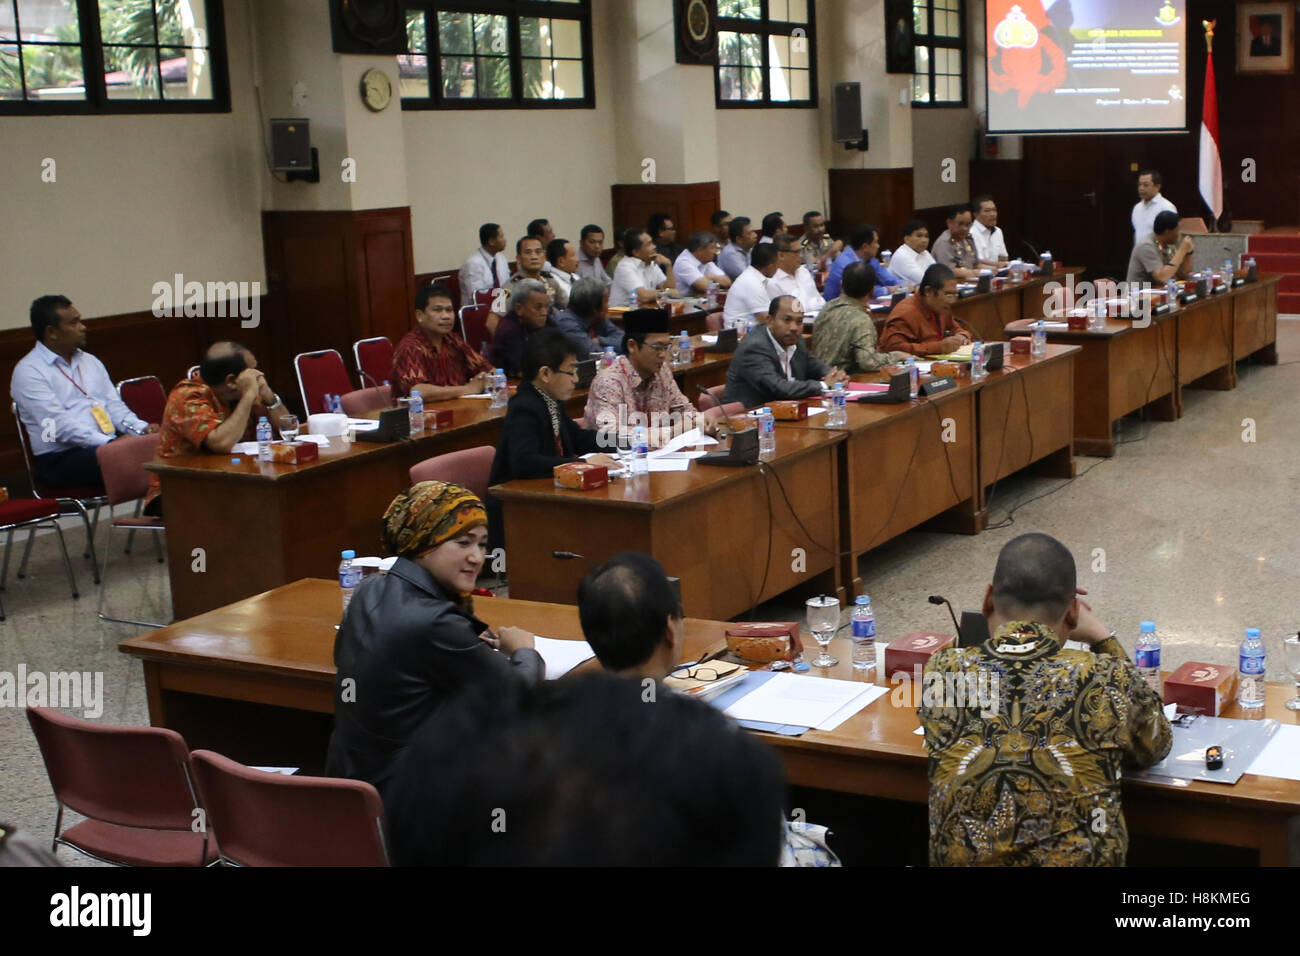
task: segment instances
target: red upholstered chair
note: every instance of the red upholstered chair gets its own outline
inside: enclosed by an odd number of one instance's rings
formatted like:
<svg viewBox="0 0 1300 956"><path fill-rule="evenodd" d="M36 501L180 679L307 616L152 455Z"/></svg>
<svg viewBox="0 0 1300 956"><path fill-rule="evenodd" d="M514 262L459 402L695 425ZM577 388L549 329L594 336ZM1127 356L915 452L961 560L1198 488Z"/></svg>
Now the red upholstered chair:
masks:
<svg viewBox="0 0 1300 956"><path fill-rule="evenodd" d="M20 415L17 403L11 401L11 412L15 420L24 462L33 496L37 499L56 501L60 513L79 514L86 529L86 550L83 556L91 560L94 584L100 583L100 574L94 550L94 538L100 507L107 502L103 486L92 486L51 489L38 482L33 469L30 438ZM29 536L17 575L20 579L24 577L35 534L34 526Z"/></svg>
<svg viewBox="0 0 1300 956"><path fill-rule="evenodd" d="M198 372L200 367L199 365L193 365L187 370L186 378L194 378Z"/></svg>
<svg viewBox="0 0 1300 956"><path fill-rule="evenodd" d="M120 398L137 417L149 424L161 424L166 402L167 394L158 376L143 376L120 381L116 387Z"/></svg>
<svg viewBox="0 0 1300 956"><path fill-rule="evenodd" d="M182 736L169 728L116 726L71 717L46 707L28 707L26 711L50 778L58 808L52 850L62 844L101 861L128 866L204 866L217 862L215 841L209 839L209 826L193 831L199 805L191 779L188 749ZM61 824L65 807L88 818L64 831Z"/></svg>
<svg viewBox="0 0 1300 956"><path fill-rule="evenodd" d="M468 345L478 351L485 342L490 344L494 337L487 329L487 320L490 310L490 304L475 306L463 307L460 311L460 323L462 336Z"/></svg>
<svg viewBox="0 0 1300 956"><path fill-rule="evenodd" d="M496 294L494 290L479 290L475 292L475 300L478 305L491 305L495 298Z"/></svg>
<svg viewBox="0 0 1300 956"><path fill-rule="evenodd" d="M744 411L743 403L739 402L734 402L721 405L713 405L702 411L702 417L711 419L724 418L739 414Z"/></svg>
<svg viewBox="0 0 1300 956"><path fill-rule="evenodd" d="M327 349L296 355L294 361L303 406L307 415L327 412L324 398L325 394L342 395L354 390L342 358L337 350Z"/></svg>
<svg viewBox="0 0 1300 956"><path fill-rule="evenodd" d="M386 337L380 336L359 340L353 344L354 356L359 373L360 388L380 387L391 378L394 349L392 342Z"/></svg>
<svg viewBox="0 0 1300 956"><path fill-rule="evenodd" d="M367 782L340 778L289 776L252 769L211 751L196 750L190 755L201 803L220 846L222 862L242 866L292 866L311 867L356 866L382 867L389 864L384 831L383 805L375 788Z"/></svg>
<svg viewBox="0 0 1300 956"><path fill-rule="evenodd" d="M458 484L475 493L482 501L487 502L490 472L495 452L494 446L479 446L459 451L451 452L424 460L411 468L409 473L412 486L422 481L435 480Z"/></svg>
<svg viewBox="0 0 1300 956"><path fill-rule="evenodd" d="M161 544L161 536L166 529L162 518L139 515L118 517L112 515L112 507L124 503L141 501L148 491L150 483L150 475L142 466L155 458L161 435L154 434L141 436L125 436L97 448L96 453L104 479L111 519L105 548L104 583L101 589L97 616L102 620L152 627L163 627L165 623L116 618L104 613L104 603L107 590L107 572L111 558L111 538L114 529L153 532L158 562L163 563L165 559Z"/></svg>
<svg viewBox="0 0 1300 956"><path fill-rule="evenodd" d="M57 501L34 499L11 499L0 504L0 531L6 532L3 567L0 571L0 590L4 589L14 531L24 528L30 528L34 534L36 526L49 522L56 532L63 556L73 598L79 598L79 593L61 529L57 520L60 510ZM2 602L0 602L0 621L6 620L6 613Z"/></svg>
<svg viewBox="0 0 1300 956"><path fill-rule="evenodd" d="M721 331L723 324L723 314L720 310L706 314L706 321L707 331L715 334Z"/></svg>
<svg viewBox="0 0 1300 956"><path fill-rule="evenodd" d="M722 397L725 390L725 385L718 385L707 389L705 392L700 394L698 405L701 411L706 411L722 404Z"/></svg>
<svg viewBox="0 0 1300 956"><path fill-rule="evenodd" d="M363 414L392 406L393 402L391 386L387 385L382 385L377 387L369 387L346 393L341 396L341 402L345 414L351 417L359 417Z"/></svg>

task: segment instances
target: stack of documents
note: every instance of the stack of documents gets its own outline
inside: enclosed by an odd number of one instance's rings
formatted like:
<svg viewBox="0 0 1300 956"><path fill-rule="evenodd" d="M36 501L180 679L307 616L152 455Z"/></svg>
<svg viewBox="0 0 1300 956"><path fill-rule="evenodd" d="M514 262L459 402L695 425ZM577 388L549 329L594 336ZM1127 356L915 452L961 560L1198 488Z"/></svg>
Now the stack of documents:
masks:
<svg viewBox="0 0 1300 956"><path fill-rule="evenodd" d="M797 735L809 729L831 730L888 692L888 687L862 682L767 671L754 671L732 691L719 697L714 704L746 727L789 735Z"/></svg>

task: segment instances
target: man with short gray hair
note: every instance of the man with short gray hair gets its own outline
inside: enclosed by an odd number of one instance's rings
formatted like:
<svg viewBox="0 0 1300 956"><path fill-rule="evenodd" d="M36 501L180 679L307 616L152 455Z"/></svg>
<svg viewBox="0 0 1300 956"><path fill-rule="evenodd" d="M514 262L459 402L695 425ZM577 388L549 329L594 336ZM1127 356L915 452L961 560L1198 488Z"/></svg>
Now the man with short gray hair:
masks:
<svg viewBox="0 0 1300 956"><path fill-rule="evenodd" d="M556 326L550 314L547 284L536 278L519 278L513 285L509 300L509 312L501 318L494 339L492 358L494 365L505 370L507 376L514 378L522 373L525 343L528 337L540 328Z"/></svg>

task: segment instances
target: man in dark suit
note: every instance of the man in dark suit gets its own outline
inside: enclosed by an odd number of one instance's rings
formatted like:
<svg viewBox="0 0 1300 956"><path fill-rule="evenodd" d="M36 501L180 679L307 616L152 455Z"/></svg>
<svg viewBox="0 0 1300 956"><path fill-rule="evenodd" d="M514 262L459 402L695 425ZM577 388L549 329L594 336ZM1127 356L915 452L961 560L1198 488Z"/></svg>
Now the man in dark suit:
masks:
<svg viewBox="0 0 1300 956"><path fill-rule="evenodd" d="M766 323L745 337L734 355L727 374L724 403L741 402L745 408L753 408L775 400L790 400L822 395L823 387L848 378L839 368L828 367L809 352L802 342L803 310L796 298L784 294L771 300Z"/></svg>
<svg viewBox="0 0 1300 956"><path fill-rule="evenodd" d="M578 358L572 343L564 333L555 328L540 328L526 339L523 351L523 380L509 404L490 474L489 485L493 486L517 479L550 478L556 465L578 460L583 455L598 452L597 430L582 429L567 413L564 406L575 390ZM493 499L488 502L489 548L502 547L504 536L500 503ZM615 470L620 467L617 459L605 454L594 454L589 462Z"/></svg>
<svg viewBox="0 0 1300 956"><path fill-rule="evenodd" d="M1280 21L1280 17L1260 16L1258 20L1258 27L1259 33L1251 40L1250 51L1250 57L1265 56L1281 56L1281 50L1280 39L1276 31L1274 20Z"/></svg>

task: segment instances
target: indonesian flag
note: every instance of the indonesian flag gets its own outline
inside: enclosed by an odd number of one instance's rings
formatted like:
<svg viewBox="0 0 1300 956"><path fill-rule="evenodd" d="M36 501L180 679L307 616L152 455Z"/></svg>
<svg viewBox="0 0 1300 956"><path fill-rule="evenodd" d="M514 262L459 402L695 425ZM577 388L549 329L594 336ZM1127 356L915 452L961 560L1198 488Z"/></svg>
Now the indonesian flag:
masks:
<svg viewBox="0 0 1300 956"><path fill-rule="evenodd" d="M1217 222L1222 213L1222 175L1220 158L1216 84L1211 53L1207 52L1207 57L1200 138L1199 169L1199 190L1206 204L1212 211Z"/></svg>

